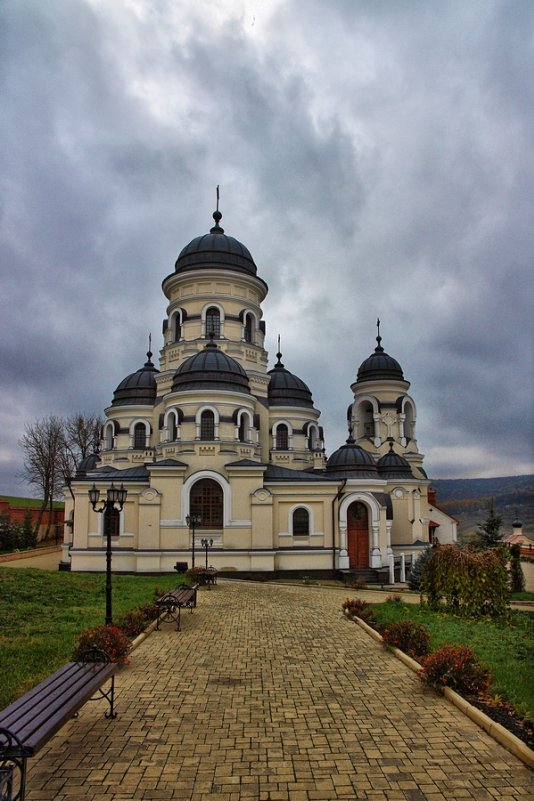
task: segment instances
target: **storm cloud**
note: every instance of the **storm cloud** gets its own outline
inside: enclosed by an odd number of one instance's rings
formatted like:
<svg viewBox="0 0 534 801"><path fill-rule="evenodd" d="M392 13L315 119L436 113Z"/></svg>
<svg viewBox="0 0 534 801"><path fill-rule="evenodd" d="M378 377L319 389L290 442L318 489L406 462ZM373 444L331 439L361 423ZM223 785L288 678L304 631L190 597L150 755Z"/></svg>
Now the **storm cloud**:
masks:
<svg viewBox="0 0 534 801"><path fill-rule="evenodd" d="M186 242L211 228L217 183L221 188L222 226L249 248L270 291L264 307L271 367L281 334L284 364L309 384L325 430L328 453L346 439L345 416L358 366L375 349L376 317L382 319L383 348L401 363L418 408L418 440L432 478L532 473L532 261L534 250L534 172L533 143L534 6L530 1L374 2L339 0L192 1L154 0L7 0L0 6L1 356L0 409L0 492L23 495L31 490L16 480L23 456L17 444L27 424L42 416L103 411L121 379L144 364L149 332L157 354L166 304L160 286Z"/></svg>

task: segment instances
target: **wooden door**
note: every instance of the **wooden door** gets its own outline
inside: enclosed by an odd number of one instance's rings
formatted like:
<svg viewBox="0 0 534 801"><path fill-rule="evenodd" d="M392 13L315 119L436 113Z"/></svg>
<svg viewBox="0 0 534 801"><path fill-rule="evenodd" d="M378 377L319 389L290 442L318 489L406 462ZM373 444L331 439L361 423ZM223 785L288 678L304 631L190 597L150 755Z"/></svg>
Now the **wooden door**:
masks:
<svg viewBox="0 0 534 801"><path fill-rule="evenodd" d="M354 502L349 507L347 511L347 547L349 558L349 568L365 568L369 567L369 538L368 515L367 507L362 502Z"/></svg>

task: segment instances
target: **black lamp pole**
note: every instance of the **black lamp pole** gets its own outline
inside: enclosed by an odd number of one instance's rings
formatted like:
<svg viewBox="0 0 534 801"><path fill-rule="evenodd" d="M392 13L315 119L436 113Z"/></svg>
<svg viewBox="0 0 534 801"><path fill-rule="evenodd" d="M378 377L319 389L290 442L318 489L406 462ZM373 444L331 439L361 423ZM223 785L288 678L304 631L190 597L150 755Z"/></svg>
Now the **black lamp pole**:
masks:
<svg viewBox="0 0 534 801"><path fill-rule="evenodd" d="M128 493L121 482L120 488L115 487L113 482L107 491L107 499L102 501L102 506L97 509L97 505L100 495L100 491L94 483L88 494L93 510L98 513L105 514L115 509L121 512ZM106 608L105 625L112 625L112 593L111 570L111 559L112 557L111 544L112 527L110 519L106 524L106 517L104 517L104 525L106 536Z"/></svg>
<svg viewBox="0 0 534 801"><path fill-rule="evenodd" d="M203 538L201 540L201 544L202 546L205 550L205 569L208 570L208 551L213 545L213 539Z"/></svg>
<svg viewBox="0 0 534 801"><path fill-rule="evenodd" d="M186 516L186 522L188 526L191 533L192 541L192 567L195 568L195 530L196 526L200 523L200 514L192 514Z"/></svg>

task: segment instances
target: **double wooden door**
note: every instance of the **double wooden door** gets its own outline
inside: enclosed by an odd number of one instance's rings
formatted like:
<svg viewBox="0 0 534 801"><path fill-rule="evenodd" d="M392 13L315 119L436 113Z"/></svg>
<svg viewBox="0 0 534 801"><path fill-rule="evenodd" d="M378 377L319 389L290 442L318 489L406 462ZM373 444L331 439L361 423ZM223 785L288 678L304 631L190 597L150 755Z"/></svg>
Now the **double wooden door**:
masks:
<svg viewBox="0 0 534 801"><path fill-rule="evenodd" d="M369 567L369 534L368 511L366 505L358 501L351 504L347 511L347 548L350 568L365 568Z"/></svg>

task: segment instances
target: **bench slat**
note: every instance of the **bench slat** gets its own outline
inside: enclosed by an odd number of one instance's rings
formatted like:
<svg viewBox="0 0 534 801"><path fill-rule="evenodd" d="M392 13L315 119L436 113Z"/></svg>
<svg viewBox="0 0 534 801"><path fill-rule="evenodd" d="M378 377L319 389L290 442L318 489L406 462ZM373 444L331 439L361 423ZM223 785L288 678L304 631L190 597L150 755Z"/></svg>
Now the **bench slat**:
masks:
<svg viewBox="0 0 534 801"><path fill-rule="evenodd" d="M26 695L14 702L0 714L0 725L15 734L23 743L28 755L32 755L72 717L84 704L118 669L118 665L114 663L69 663L34 688Z"/></svg>

